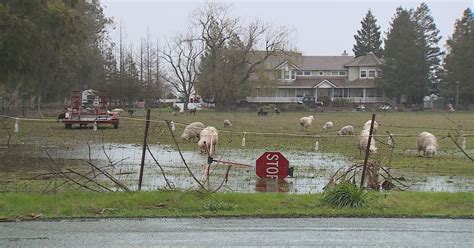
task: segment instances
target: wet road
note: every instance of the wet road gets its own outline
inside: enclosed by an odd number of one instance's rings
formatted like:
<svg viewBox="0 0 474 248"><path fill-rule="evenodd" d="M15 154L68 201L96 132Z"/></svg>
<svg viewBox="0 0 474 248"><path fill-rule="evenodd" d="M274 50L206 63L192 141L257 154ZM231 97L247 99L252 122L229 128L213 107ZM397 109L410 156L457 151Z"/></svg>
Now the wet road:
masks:
<svg viewBox="0 0 474 248"><path fill-rule="evenodd" d="M403 219L355 218L328 218L242 219L227 219L213 218L209 219L189 218L176 219L172 218L157 219L100 219L66 220L47 222L39 221L12 223L0 223L0 247L80 247L89 246L93 247L152 246L259 246L267 245L276 246L340 246L379 247L383 246L398 247L402 246L433 247L474 247L474 220L464 219Z"/></svg>

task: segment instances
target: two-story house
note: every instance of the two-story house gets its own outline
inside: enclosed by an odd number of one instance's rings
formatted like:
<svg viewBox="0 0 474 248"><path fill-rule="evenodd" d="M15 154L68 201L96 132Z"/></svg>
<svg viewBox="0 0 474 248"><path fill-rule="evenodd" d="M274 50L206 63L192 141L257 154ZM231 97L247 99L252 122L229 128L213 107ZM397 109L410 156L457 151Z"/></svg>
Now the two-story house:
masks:
<svg viewBox="0 0 474 248"><path fill-rule="evenodd" d="M350 102L359 103L376 103L385 101L383 91L375 87L375 79L381 76L381 72L380 67L383 63L383 59L379 58L372 53L356 58L352 56L343 55L339 56L304 56L300 53L289 53L271 57L263 64L262 68L270 78L276 82L276 86L269 91L262 88L256 79L254 95L246 98L248 102L289 103L293 103L300 102L304 96L314 96L317 103L322 96L329 97L332 101L342 98L347 98Z"/></svg>

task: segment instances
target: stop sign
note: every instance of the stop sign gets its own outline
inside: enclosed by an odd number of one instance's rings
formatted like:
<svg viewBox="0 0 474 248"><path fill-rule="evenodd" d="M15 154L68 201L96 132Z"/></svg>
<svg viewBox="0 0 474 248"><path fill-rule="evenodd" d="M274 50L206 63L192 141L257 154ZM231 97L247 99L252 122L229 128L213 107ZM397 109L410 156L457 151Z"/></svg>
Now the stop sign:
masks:
<svg viewBox="0 0 474 248"><path fill-rule="evenodd" d="M289 162L280 152L266 152L256 160L256 173L258 177L263 178L267 178L282 179L288 176L288 170Z"/></svg>

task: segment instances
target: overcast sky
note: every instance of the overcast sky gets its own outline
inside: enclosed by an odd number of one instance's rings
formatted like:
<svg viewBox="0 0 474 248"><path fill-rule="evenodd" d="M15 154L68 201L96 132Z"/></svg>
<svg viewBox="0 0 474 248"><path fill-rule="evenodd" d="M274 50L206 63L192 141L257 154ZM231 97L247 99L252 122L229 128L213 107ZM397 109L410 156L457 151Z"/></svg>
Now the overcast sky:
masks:
<svg viewBox="0 0 474 248"><path fill-rule="evenodd" d="M345 0L328 0L324 1L314 0L285 0L261 0L257 1L243 0L225 1L232 3L232 15L249 20L259 19L277 26L287 26L293 30L292 41L294 47L305 55L339 55L345 50L353 56L352 48L355 41L353 37L361 27L360 22L370 8L382 30L382 37L385 37L391 20L398 6L406 8L416 8L422 1L407 1L371 0L367 1ZM111 37L117 44L119 39L118 27L121 23L124 30L124 37L127 43L132 43L137 47L141 37L145 37L148 29L152 40L163 43L166 38L170 39L179 32L183 32L189 24L193 10L204 5L206 1L190 0L101 0L106 16L114 18L116 29L111 31ZM426 1L437 26L443 38L439 46L444 49L446 38L452 35L455 20L461 18L464 10L468 7L472 9L473 0L440 0L435 1Z"/></svg>

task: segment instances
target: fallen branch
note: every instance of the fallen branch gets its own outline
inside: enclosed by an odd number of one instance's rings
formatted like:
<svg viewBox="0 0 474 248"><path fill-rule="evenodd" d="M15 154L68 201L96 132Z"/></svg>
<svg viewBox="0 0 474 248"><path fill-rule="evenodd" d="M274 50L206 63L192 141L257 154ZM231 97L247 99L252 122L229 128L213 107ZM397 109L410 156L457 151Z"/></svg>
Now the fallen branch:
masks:
<svg viewBox="0 0 474 248"><path fill-rule="evenodd" d="M160 169L164 178L165 181L167 185L171 190L172 188L172 187L168 180L164 171L162 167L154 156L149 147L147 143L147 149L153 159Z"/></svg>
<svg viewBox="0 0 474 248"><path fill-rule="evenodd" d="M190 169L186 162L182 153L179 146L177 141L172 130L171 125L169 120L165 120L172 137L175 144L182 160L186 168L192 177L199 185L202 189L205 189L204 185L198 180Z"/></svg>
<svg viewBox="0 0 474 248"><path fill-rule="evenodd" d="M453 142L464 154L464 155L472 161L474 161L474 159L469 156L464 150L456 141L451 135L449 132L447 137L449 137Z"/></svg>
<svg viewBox="0 0 474 248"><path fill-rule="evenodd" d="M123 184L118 180L106 171L100 169L100 168L93 164L88 161L87 162L88 164L92 166L105 176L115 183L118 186L125 191L129 193L131 193L131 191L128 187Z"/></svg>

